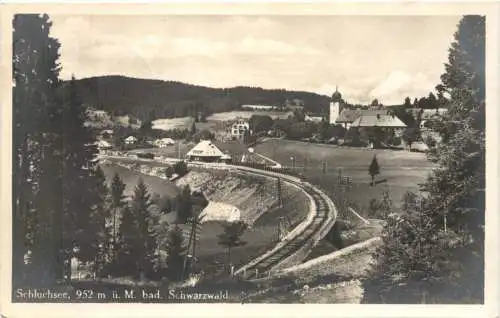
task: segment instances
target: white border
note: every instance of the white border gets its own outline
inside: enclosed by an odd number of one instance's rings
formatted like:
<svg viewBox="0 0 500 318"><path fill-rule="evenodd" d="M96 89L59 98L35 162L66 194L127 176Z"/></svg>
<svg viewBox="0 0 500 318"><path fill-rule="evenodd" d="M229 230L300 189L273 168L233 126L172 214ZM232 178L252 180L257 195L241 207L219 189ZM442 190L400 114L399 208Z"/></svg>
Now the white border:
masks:
<svg viewBox="0 0 500 318"><path fill-rule="evenodd" d="M140 4L39 4L16 4L0 5L1 38L0 88L0 102L1 114L0 129L2 138L0 156L0 201L2 205L0 220L2 227L0 231L1 252L0 273L0 312L7 317L67 317L76 315L80 317L166 317L235 317L366 317L370 316L397 317L498 317L498 260L498 217L497 186L499 166L497 147L498 143L499 101L498 97L499 45L499 6L496 1L480 2L402 2L358 3L325 2L313 3L289 1L248 3L237 3L226 1L215 3L204 1L185 3L151 4L141 0ZM207 14L278 15L446 15L485 14L487 30L487 62L486 66L487 100L487 173L486 258L486 293L484 306L414 305L313 305L295 304L291 305L231 304L210 305L190 304L10 304L11 276L11 123L11 69L12 13L36 13L40 12L51 14L152 14L156 15L175 14L203 15Z"/></svg>

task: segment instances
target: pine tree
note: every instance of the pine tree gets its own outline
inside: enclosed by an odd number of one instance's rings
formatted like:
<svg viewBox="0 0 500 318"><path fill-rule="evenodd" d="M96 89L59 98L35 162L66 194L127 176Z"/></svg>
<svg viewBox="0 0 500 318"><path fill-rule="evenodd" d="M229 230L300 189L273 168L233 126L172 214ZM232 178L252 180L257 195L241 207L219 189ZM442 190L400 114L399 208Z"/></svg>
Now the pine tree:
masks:
<svg viewBox="0 0 500 318"><path fill-rule="evenodd" d="M111 239L111 232L107 224L106 220L109 219L110 212L110 208L108 204L108 190L104 174L101 168L99 167L93 171L92 180L95 183L90 185L94 191L92 192L94 196L91 199L91 208L90 223L86 231L87 235L86 240L88 241L86 255L85 259L92 260L95 273L99 278L103 275L105 266L111 261L111 257L109 247L109 243Z"/></svg>
<svg viewBox="0 0 500 318"><path fill-rule="evenodd" d="M192 217L192 209L191 190L188 184L182 190L182 191L178 198L178 210L177 208L178 216L178 221L181 223L186 223L187 220L191 217Z"/></svg>
<svg viewBox="0 0 500 318"><path fill-rule="evenodd" d="M409 97L406 97L404 101L404 108L408 109L411 108L412 108L412 106L411 101Z"/></svg>
<svg viewBox="0 0 500 318"><path fill-rule="evenodd" d="M125 197L124 195L125 185L118 174L119 173L115 173L112 181L110 190L111 198L111 202L112 216L111 214L112 222L112 235L113 245L118 241L117 234L118 230L117 223L121 214L121 210L125 205L124 201Z"/></svg>
<svg viewBox="0 0 500 318"><path fill-rule="evenodd" d="M374 177L380 173L380 168L377 160L376 155L374 155L368 170L371 177L371 185L373 186L375 183L374 179L376 178Z"/></svg>
<svg viewBox="0 0 500 318"><path fill-rule="evenodd" d="M410 302L483 303L484 282L485 142L484 111L484 16L465 16L460 22L450 50L449 59L439 90L449 96L445 101L450 113L441 120L443 141L430 156L438 165L422 188L423 195L415 201L421 201L419 210L408 197L403 207L405 213L389 222L385 228L384 247L375 255L379 266L373 276L365 284L366 301L370 302L370 295L384 294L386 302L400 302L402 297L406 297ZM400 277L399 284L394 284L393 276ZM386 287L384 291L377 290L377 285Z"/></svg>
<svg viewBox="0 0 500 318"><path fill-rule="evenodd" d="M60 83L58 79L59 70L58 57L59 44L57 40L49 36L51 25L48 15L23 14L14 16L13 23L13 153L13 270L13 285L18 286L26 279L33 284L52 284L64 275L64 262L62 241L63 219L61 202L62 192L61 176L62 134L62 117L59 97L57 93ZM28 266L23 265L25 253L31 253L31 276L28 272Z"/></svg>
<svg viewBox="0 0 500 318"><path fill-rule="evenodd" d="M484 286L484 224L485 202L485 71L485 18L481 16L465 16L460 22L449 55L449 61L445 66L446 71L441 77L443 88L449 97L446 104L450 113L442 119L443 142L430 157L438 162L439 168L431 175L424 188L429 194L429 199L433 214L439 221L439 226L444 227L444 221L452 232L459 233L463 239L461 246L455 247L450 262L456 262L464 267L463 275L451 281L461 289L471 294L463 297L478 302L482 301Z"/></svg>
<svg viewBox="0 0 500 318"><path fill-rule="evenodd" d="M184 268L184 260L186 256L186 250L184 244L184 238L183 233L180 227L176 225L175 227L168 232L168 236L165 245L167 252L167 274L169 279L173 281L177 281L181 279L183 274Z"/></svg>
<svg viewBox="0 0 500 318"><path fill-rule="evenodd" d="M102 194L97 192L102 190L103 175L94 173L91 162L97 154L97 149L94 144L94 139L90 131L84 124L87 116L76 86L74 77L62 87L63 103L63 139L63 190L63 202L65 221L64 241L67 257L71 259L73 248L78 247L77 255L81 260L90 262L94 261L95 248L93 244L94 238L99 235L92 226L92 206L98 201Z"/></svg>
<svg viewBox="0 0 500 318"><path fill-rule="evenodd" d="M154 228L156 221L150 213L150 197L147 188L142 179L140 179L138 184L135 189L133 198L131 204L131 211L137 225L137 244L136 242L137 271L141 278L152 273L156 259L156 239L154 233Z"/></svg>
<svg viewBox="0 0 500 318"><path fill-rule="evenodd" d="M443 293L442 288L445 275L454 275L458 269L447 261L450 256L449 252L443 246L447 241L446 233L433 220L432 216L427 213L429 207L424 199L409 191L404 197L402 214L391 213L386 210L387 217L382 236L383 243L376 251L376 264L374 273L364 283L365 292L363 302L368 303L395 303L402 304L407 303L434 302L436 294ZM436 275L435 268L440 268L440 274Z"/></svg>
<svg viewBox="0 0 500 318"><path fill-rule="evenodd" d="M128 205L124 205L119 226L119 239L117 248L116 263L114 267L114 273L118 275L137 275L138 245L138 229L136 219Z"/></svg>

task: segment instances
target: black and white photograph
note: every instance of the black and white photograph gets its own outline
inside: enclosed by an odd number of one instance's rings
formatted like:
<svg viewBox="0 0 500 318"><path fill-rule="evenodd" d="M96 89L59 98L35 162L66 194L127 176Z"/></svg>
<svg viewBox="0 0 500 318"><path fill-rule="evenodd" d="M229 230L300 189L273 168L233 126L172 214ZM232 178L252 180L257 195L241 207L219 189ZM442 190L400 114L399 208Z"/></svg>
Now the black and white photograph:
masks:
<svg viewBox="0 0 500 318"><path fill-rule="evenodd" d="M485 13L423 14L337 14L332 10L319 14L167 14L152 14L130 11L113 14L113 5L106 11L89 10L72 12L70 5L66 10L18 11L9 16L9 51L9 91L12 95L10 117L6 120L10 137L3 136L2 160L10 162L9 171L1 171L11 187L8 198L2 190L3 214L10 214L8 245L11 270L10 301L14 303L112 303L357 304L430 304L485 305L485 246L487 225L486 198L497 181L486 184L486 116L493 109L487 75L488 25L494 20ZM487 174L497 179L496 169Z"/></svg>

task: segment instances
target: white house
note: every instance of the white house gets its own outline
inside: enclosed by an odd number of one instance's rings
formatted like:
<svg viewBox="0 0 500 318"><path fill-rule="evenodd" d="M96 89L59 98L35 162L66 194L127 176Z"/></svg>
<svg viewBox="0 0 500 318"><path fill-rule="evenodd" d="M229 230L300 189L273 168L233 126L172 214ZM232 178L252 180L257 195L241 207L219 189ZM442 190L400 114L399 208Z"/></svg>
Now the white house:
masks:
<svg viewBox="0 0 500 318"><path fill-rule="evenodd" d="M165 148L165 147L174 145L175 143L175 141L173 139L169 138L161 138L163 139L158 139L153 142L154 146L161 148Z"/></svg>
<svg viewBox="0 0 500 318"><path fill-rule="evenodd" d="M128 136L128 137L124 139L125 144L135 144L137 142L137 138L133 136Z"/></svg>
<svg viewBox="0 0 500 318"><path fill-rule="evenodd" d="M233 137L240 139L244 136L246 131L250 131L250 125L248 120L240 119L236 120L238 121L233 122L231 126L229 127L228 128L228 133Z"/></svg>

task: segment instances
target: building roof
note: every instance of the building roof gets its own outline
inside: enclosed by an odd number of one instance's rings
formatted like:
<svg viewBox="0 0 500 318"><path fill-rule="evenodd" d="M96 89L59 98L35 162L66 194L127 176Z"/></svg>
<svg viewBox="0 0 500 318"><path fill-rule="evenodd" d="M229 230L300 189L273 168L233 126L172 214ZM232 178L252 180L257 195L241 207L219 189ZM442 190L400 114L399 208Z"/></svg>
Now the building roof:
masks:
<svg viewBox="0 0 500 318"><path fill-rule="evenodd" d="M398 127L402 128L407 126L396 116L390 115L385 114L365 115L364 114L359 117L352 123L352 127Z"/></svg>
<svg viewBox="0 0 500 318"><path fill-rule="evenodd" d="M361 110L359 109L351 109L345 108L340 112L339 116L336 120L336 122L343 123L348 122L346 123L351 123L355 121L361 114Z"/></svg>
<svg viewBox="0 0 500 318"><path fill-rule="evenodd" d="M194 147L187 153L187 156L209 157L220 157L224 155L224 153L211 142L213 141L207 140L202 140Z"/></svg>
<svg viewBox="0 0 500 318"><path fill-rule="evenodd" d="M345 108L340 112L339 116L336 121L336 122L343 123L351 123L361 116L370 116L383 115L387 115L389 110L385 109L375 109L377 110L371 109L365 110L357 108L358 109L353 109Z"/></svg>

